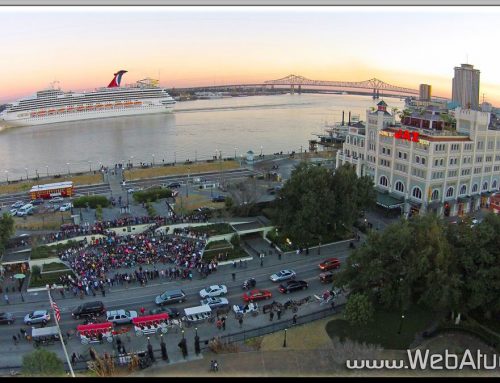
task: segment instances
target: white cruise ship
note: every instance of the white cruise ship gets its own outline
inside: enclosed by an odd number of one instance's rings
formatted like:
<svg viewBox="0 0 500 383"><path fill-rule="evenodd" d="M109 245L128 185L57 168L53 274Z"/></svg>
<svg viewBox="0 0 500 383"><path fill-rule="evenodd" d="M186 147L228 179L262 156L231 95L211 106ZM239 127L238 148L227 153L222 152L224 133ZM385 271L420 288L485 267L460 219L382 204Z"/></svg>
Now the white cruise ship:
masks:
<svg viewBox="0 0 500 383"><path fill-rule="evenodd" d="M149 79L140 80L136 84L120 87L122 75L128 71L121 70L114 74L114 78L107 87L96 89L95 91L79 93L71 92L65 92L60 89L55 89L53 84L51 89L38 91L35 95L20 99L8 104L0 114L0 124L6 127L38 125L81 120L143 114L164 113L172 112L175 101L165 90L160 88L157 80Z"/></svg>

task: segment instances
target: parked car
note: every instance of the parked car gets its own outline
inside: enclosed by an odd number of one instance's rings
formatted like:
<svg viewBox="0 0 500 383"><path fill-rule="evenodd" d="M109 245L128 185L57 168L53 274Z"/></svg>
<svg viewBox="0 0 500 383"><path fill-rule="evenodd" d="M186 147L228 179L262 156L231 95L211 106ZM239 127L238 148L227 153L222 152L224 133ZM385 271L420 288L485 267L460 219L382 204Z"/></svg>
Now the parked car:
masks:
<svg viewBox="0 0 500 383"><path fill-rule="evenodd" d="M286 270L282 270L276 273L271 275L270 278L272 282L277 282L284 281L290 279L292 279L296 277L296 273L292 270L284 269Z"/></svg>
<svg viewBox="0 0 500 383"><path fill-rule="evenodd" d="M84 303L73 310L72 315L75 319L79 319L83 317L88 317L105 315L106 311L104 305L101 301L94 301L92 302L88 302Z"/></svg>
<svg viewBox="0 0 500 383"><path fill-rule="evenodd" d="M301 290L308 288L308 283L305 281L300 280L298 281L289 281L288 280L286 284L280 284L279 287L279 291L282 293L286 293L286 294L294 291Z"/></svg>
<svg viewBox="0 0 500 383"><path fill-rule="evenodd" d="M154 308L149 311L149 314L153 315L157 314L166 313L171 318L177 318L179 317L181 313L178 309L174 308L170 308L162 306L159 307L155 308Z"/></svg>
<svg viewBox="0 0 500 383"><path fill-rule="evenodd" d="M169 183L167 186L167 188L180 188L181 186L182 185L178 182L171 182L173 183Z"/></svg>
<svg viewBox="0 0 500 383"><path fill-rule="evenodd" d="M155 298L155 302L156 304L161 306L161 305L174 303L183 302L187 299L186 295L183 290L177 289L175 290L168 290L163 293Z"/></svg>
<svg viewBox="0 0 500 383"><path fill-rule="evenodd" d="M16 201L15 203L11 205L11 207L17 209L25 205L26 204L22 201Z"/></svg>
<svg viewBox="0 0 500 383"><path fill-rule="evenodd" d="M327 272L319 274L319 278L321 283L329 283L333 282L333 278L334 274L331 272Z"/></svg>
<svg viewBox="0 0 500 383"><path fill-rule="evenodd" d="M51 318L50 319L50 315L47 310L38 310L32 312L28 314L24 317L24 323L27 325L38 324L40 323L45 324L49 322Z"/></svg>
<svg viewBox="0 0 500 383"><path fill-rule="evenodd" d="M215 196L212 198L212 202L225 202L226 197L222 195L217 195L219 196Z"/></svg>
<svg viewBox="0 0 500 383"><path fill-rule="evenodd" d="M200 291L200 294L199 292L201 298L212 297L216 297L225 294L227 294L227 287L224 285L212 285Z"/></svg>
<svg viewBox="0 0 500 383"><path fill-rule="evenodd" d="M8 313L8 312L6 313L0 313L0 324L10 324L14 323L15 319L14 315L12 313Z"/></svg>
<svg viewBox="0 0 500 383"><path fill-rule="evenodd" d="M138 313L135 311L131 311L120 309L121 310L117 310L107 311L106 314L107 321L111 322L115 324L125 324L132 323L132 319L137 317Z"/></svg>
<svg viewBox="0 0 500 383"><path fill-rule="evenodd" d="M336 269L340 268L341 264L340 260L337 258L329 258L319 264L319 268L323 271L327 271L332 269Z"/></svg>
<svg viewBox="0 0 500 383"><path fill-rule="evenodd" d="M248 293L244 293L243 296L243 300L246 302L252 302L260 300L271 299L272 295L271 291L267 290L254 289Z"/></svg>
<svg viewBox="0 0 500 383"><path fill-rule="evenodd" d="M64 198L59 196L55 197L54 196L51 200L52 203L59 203L64 202Z"/></svg>
<svg viewBox="0 0 500 383"><path fill-rule="evenodd" d="M62 205L59 209L59 211L63 212L66 211L70 210L73 206L72 203L66 203Z"/></svg>
<svg viewBox="0 0 500 383"><path fill-rule="evenodd" d="M17 210L19 209L13 208L9 210L8 214L12 216L16 216L17 214Z"/></svg>
<svg viewBox="0 0 500 383"><path fill-rule="evenodd" d="M40 198L38 199L32 200L30 203L33 205L40 205L44 203L44 200Z"/></svg>
<svg viewBox="0 0 500 383"><path fill-rule="evenodd" d="M213 310L229 306L229 300L223 297L209 297L200 301L201 305L207 305Z"/></svg>
<svg viewBox="0 0 500 383"><path fill-rule="evenodd" d="M35 207L31 204L27 204L25 205L24 205L20 208L17 211L16 215L19 216L25 216L33 214L34 208Z"/></svg>

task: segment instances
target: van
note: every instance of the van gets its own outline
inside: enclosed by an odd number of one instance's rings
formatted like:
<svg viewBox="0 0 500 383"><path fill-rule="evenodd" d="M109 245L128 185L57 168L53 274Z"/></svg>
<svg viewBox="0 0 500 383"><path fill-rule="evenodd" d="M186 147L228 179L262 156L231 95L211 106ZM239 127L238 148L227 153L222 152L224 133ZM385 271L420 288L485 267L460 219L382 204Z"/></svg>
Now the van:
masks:
<svg viewBox="0 0 500 383"><path fill-rule="evenodd" d="M184 313L185 315L184 319L187 325L194 323L203 321L212 318L212 310L209 305L202 305L198 306L184 309Z"/></svg>
<svg viewBox="0 0 500 383"><path fill-rule="evenodd" d="M106 310L102 302L100 301L96 301L92 302L88 302L81 305L72 311L72 316L76 319L83 317L99 316L105 314Z"/></svg>
<svg viewBox="0 0 500 383"><path fill-rule="evenodd" d="M53 344L60 341L59 332L57 326L50 326L52 327L34 328L33 327L31 336L33 341L33 345L36 349L42 345L48 345ZM63 340L66 345L67 341L63 338Z"/></svg>
<svg viewBox="0 0 500 383"><path fill-rule="evenodd" d="M186 295L184 291L179 289L175 289L177 290L168 290L163 293L155 298L155 302L156 304L161 306L162 305L174 303L183 302L187 299Z"/></svg>
<svg viewBox="0 0 500 383"><path fill-rule="evenodd" d="M25 216L33 214L33 211L34 207L31 203L27 203L29 204L24 205L20 208L19 209L16 214L18 216Z"/></svg>

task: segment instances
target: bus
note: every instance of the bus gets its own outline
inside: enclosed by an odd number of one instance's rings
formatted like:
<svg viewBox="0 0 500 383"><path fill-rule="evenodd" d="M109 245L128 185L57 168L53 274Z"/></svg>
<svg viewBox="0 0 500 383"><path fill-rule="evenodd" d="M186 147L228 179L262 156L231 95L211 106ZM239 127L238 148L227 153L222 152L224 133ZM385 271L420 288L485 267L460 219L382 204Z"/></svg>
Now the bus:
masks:
<svg viewBox="0 0 500 383"><path fill-rule="evenodd" d="M40 198L47 199L58 196L65 197L69 197L73 196L74 192L73 181L64 181L66 182L53 183L49 184L37 185L33 186L30 191L30 196L31 200L35 200Z"/></svg>

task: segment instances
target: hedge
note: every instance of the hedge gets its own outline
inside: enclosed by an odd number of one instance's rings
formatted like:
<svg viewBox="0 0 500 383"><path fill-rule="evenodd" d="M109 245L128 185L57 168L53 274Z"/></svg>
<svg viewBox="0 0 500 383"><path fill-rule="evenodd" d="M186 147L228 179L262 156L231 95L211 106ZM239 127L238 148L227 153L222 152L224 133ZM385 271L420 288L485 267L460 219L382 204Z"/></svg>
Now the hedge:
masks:
<svg viewBox="0 0 500 383"><path fill-rule="evenodd" d="M159 187L155 187L147 190L140 191L133 193L133 198L136 202L141 203L150 202L154 202L160 199L172 197L172 192L170 189Z"/></svg>
<svg viewBox="0 0 500 383"><path fill-rule="evenodd" d="M77 198L73 202L74 209L75 208L85 208L88 206L93 209L96 209L99 205L102 207L107 207L110 205L110 201L104 196L85 196Z"/></svg>

